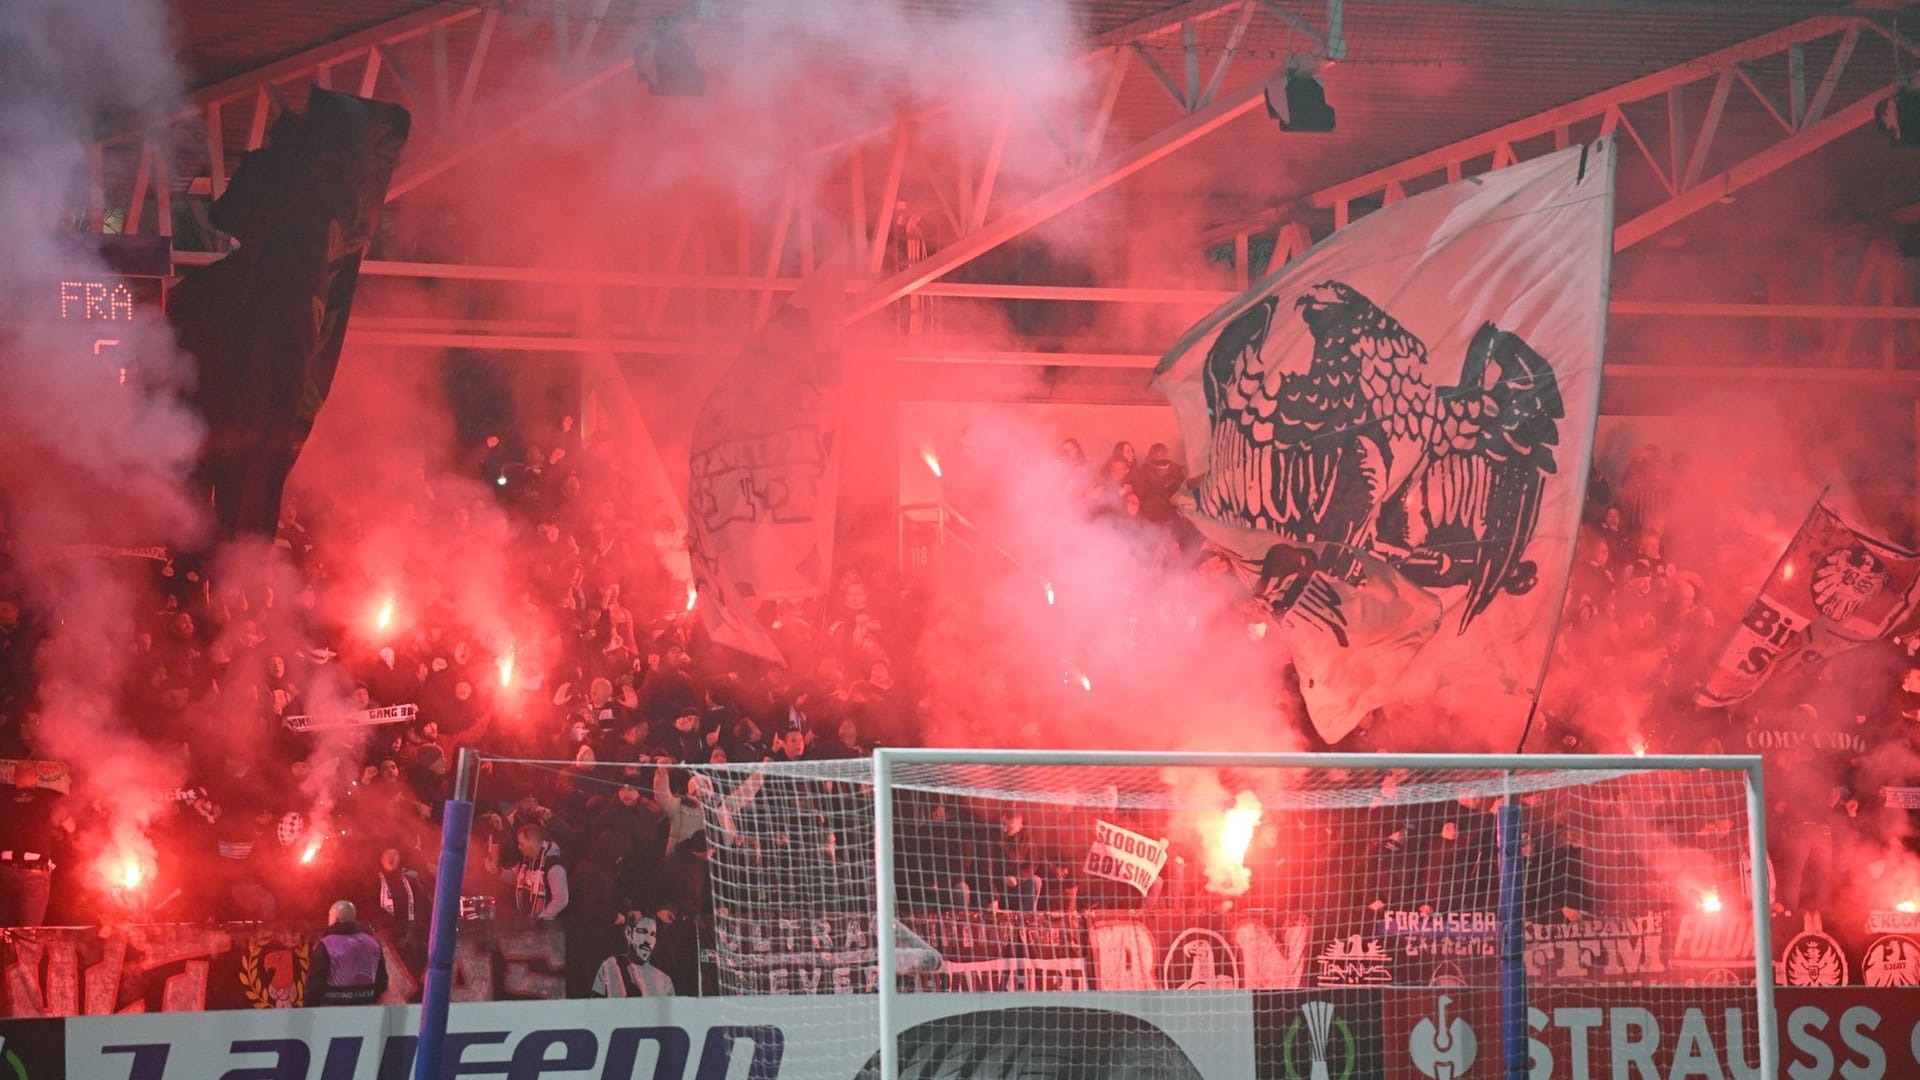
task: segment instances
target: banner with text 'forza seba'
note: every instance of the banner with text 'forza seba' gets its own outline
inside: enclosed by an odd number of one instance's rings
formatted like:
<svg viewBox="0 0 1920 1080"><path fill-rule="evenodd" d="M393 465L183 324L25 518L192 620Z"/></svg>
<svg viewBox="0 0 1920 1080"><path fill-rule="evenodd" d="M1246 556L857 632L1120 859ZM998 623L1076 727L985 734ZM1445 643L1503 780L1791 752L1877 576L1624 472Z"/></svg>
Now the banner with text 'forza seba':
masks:
<svg viewBox="0 0 1920 1080"><path fill-rule="evenodd" d="M1229 553L1284 631L1309 715L1322 739L1336 743L1374 707L1446 692L1485 706L1504 699L1516 721L1527 713L1571 568L1596 418L1612 236L1614 144L1608 139L1489 172L1393 203L1341 230L1199 323L1166 354L1154 381L1176 409L1193 481L1182 507L1213 546Z"/></svg>

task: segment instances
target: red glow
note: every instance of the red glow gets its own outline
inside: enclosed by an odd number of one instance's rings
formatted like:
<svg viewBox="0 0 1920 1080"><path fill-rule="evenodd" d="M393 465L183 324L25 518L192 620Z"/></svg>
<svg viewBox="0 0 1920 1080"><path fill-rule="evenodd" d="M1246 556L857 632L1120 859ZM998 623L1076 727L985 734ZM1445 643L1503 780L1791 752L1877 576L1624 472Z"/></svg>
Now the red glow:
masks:
<svg viewBox="0 0 1920 1080"><path fill-rule="evenodd" d="M1790 562L1782 564L1780 575L1782 581L1789 581L1793 579L1794 575L1794 565Z"/></svg>
<svg viewBox="0 0 1920 1080"><path fill-rule="evenodd" d="M141 889L150 875L146 862L137 852L123 848L103 855L97 865L97 871L103 884L109 889L125 894L131 894Z"/></svg>
<svg viewBox="0 0 1920 1080"><path fill-rule="evenodd" d="M1261 803L1251 791L1242 791L1236 798L1234 807L1221 813L1211 827L1204 830L1213 834L1207 853L1208 890L1219 894L1233 896L1243 894L1250 885L1251 871L1243 862L1263 814Z"/></svg>

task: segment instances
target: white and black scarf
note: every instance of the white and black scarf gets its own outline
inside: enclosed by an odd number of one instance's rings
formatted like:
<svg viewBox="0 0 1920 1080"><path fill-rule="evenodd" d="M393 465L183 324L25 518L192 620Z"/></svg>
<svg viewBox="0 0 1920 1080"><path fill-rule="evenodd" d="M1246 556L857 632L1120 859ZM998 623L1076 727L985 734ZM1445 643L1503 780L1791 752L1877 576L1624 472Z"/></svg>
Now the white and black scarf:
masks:
<svg viewBox="0 0 1920 1080"><path fill-rule="evenodd" d="M409 877L403 870L394 874L404 892L405 913L403 921L410 924L415 921L415 893ZM379 875L379 907L389 915L396 915L396 899L387 873L383 870Z"/></svg>

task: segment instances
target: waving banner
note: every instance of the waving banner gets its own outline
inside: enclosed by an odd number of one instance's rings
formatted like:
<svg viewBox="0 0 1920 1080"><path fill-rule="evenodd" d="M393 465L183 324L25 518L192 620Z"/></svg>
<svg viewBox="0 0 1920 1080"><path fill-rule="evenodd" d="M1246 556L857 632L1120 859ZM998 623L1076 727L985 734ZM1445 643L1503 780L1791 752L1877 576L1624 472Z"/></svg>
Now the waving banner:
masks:
<svg viewBox="0 0 1920 1080"><path fill-rule="evenodd" d="M831 567L838 480L838 437L844 278L836 264L818 271L773 317L765 331L729 369L707 399L691 433L688 540L698 611L716 643L778 662L781 653L746 605L748 595L775 600L816 595L824 589Z"/></svg>
<svg viewBox="0 0 1920 1080"><path fill-rule="evenodd" d="M1920 582L1920 555L1872 536L1821 502L1817 503L1732 634L1711 674L1695 695L1701 706L1727 706L1752 695L1779 667L1798 662L1811 662L1889 635L1910 617L1916 584Z"/></svg>
<svg viewBox="0 0 1920 1080"><path fill-rule="evenodd" d="M1571 564L1596 418L1612 238L1614 144L1609 140L1547 155L1402 200L1339 231L1194 327L1165 355L1154 382L1176 409L1194 480L1182 508L1212 544L1235 559L1245 579L1258 582L1286 634L1309 714L1323 740L1337 742L1373 707L1445 690L1470 690L1483 705L1510 698L1519 718L1533 697Z"/></svg>

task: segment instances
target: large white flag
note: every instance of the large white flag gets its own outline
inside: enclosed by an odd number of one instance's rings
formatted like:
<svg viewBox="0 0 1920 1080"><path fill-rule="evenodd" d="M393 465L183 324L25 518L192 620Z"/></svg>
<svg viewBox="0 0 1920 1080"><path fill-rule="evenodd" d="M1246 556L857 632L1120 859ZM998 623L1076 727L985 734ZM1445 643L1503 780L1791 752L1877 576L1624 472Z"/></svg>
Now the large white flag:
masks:
<svg viewBox="0 0 1920 1080"><path fill-rule="evenodd" d="M1406 198L1343 229L1194 326L1164 357L1154 382L1176 409L1193 478L1184 509L1213 545L1235 556L1281 618L1315 728L1329 743L1344 737L1371 708L1444 691L1472 691L1493 720L1506 697L1521 716L1534 692L1570 571L1597 412L1612 237L1614 144L1604 139Z"/></svg>
<svg viewBox="0 0 1920 1080"><path fill-rule="evenodd" d="M769 660L781 661L780 652L746 606L746 593L773 600L817 595L824 590L831 567L838 486L839 422L845 290L844 269L836 262L822 268L776 312L767 327L712 390L696 420L691 437L688 539L699 614L716 642Z"/></svg>

